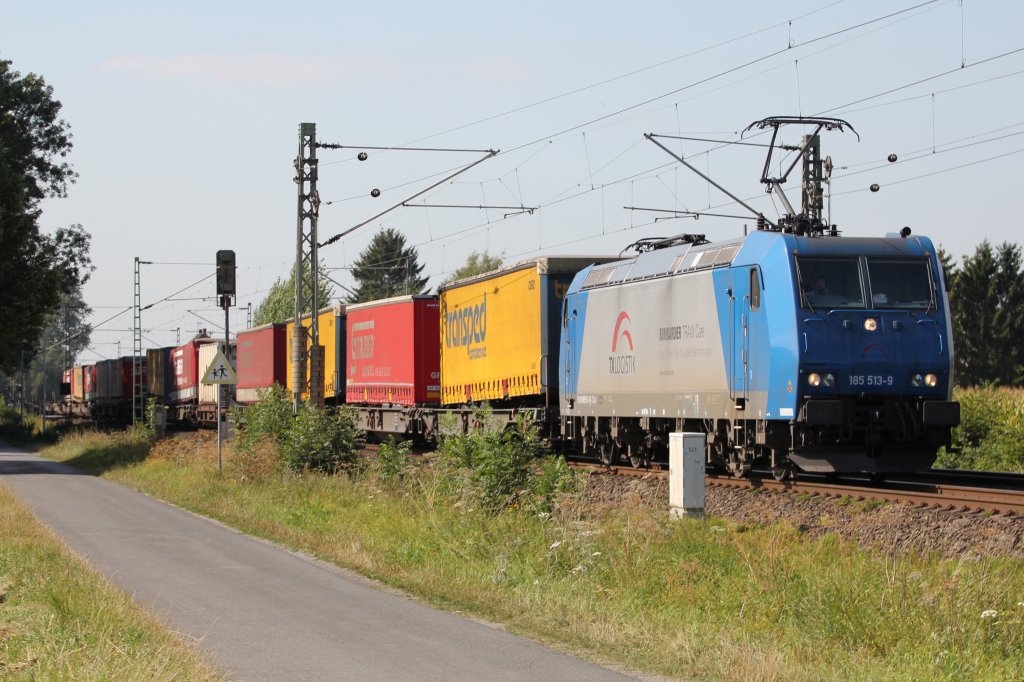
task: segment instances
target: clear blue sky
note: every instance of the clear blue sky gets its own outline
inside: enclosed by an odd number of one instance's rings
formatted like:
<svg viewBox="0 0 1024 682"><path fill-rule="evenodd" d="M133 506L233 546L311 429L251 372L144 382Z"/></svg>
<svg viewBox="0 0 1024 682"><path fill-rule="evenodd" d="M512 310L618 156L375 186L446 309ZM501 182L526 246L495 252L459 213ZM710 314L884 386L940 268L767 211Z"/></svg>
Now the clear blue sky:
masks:
<svg viewBox="0 0 1024 682"><path fill-rule="evenodd" d="M539 206L535 213L504 217L505 210L401 208L321 252L336 281L352 284L346 269L381 226L398 228L416 247L434 286L476 249L512 259L555 253L616 253L638 238L701 231L714 240L742 234L743 221L708 218L652 222L656 214L623 210L626 205L739 213L738 207L642 137L647 131L731 139L753 121L771 115L823 113L847 119L861 135L828 133L822 143L834 162L832 218L847 235L874 236L909 225L959 257L983 240L1021 242L1016 213L1024 138L1021 96L1024 66L1024 49L1024 3L992 0L942 0L875 22L916 2L546 2L223 3L6 3L0 28L0 54L23 73L38 72L52 85L75 136L71 160L81 176L66 199L45 202L42 222L46 229L79 222L92 234L96 271L85 292L96 322L131 304L133 259L210 265L150 265L143 268L143 304L157 301L211 273L215 250L229 248L238 252L240 305L259 304L275 277L287 275L295 255L296 187L292 181L300 121L316 122L319 140L350 145L497 148L503 153L418 200L430 203ZM360 222L442 177L437 174L478 158L475 154L378 152L361 164L353 151L320 151L321 240ZM725 186L774 218L777 209L759 188L762 150L686 142L681 151ZM144 313L145 346L168 345L222 319L212 302L212 280ZM130 314L93 333L94 349L83 362L131 350ZM245 326L245 312L235 312L231 327ZM787 195L797 203L800 189L791 181Z"/></svg>

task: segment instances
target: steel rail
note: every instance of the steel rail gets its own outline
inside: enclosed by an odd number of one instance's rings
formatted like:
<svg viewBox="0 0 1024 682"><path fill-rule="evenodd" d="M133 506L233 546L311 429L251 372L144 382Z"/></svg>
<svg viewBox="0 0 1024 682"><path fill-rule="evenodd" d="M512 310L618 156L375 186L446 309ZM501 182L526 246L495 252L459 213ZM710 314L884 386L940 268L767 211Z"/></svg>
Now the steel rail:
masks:
<svg viewBox="0 0 1024 682"><path fill-rule="evenodd" d="M805 480L778 481L773 478L755 476L738 479L727 475L709 471L706 476L707 486L740 489L762 490L836 498L850 497L860 500L875 499L912 505L965 512L986 512L1010 515L1024 515L1024 490L970 485L956 485L952 482L864 482ZM668 471L663 469L640 469L623 466L606 467L600 464L573 462L573 466L587 471L631 477L668 478Z"/></svg>

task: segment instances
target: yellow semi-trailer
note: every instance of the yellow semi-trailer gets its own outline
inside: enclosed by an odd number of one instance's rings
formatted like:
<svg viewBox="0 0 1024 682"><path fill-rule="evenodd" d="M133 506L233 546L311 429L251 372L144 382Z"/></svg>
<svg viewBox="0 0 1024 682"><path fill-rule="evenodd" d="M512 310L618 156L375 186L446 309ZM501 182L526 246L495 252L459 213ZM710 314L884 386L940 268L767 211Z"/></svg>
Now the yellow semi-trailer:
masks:
<svg viewBox="0 0 1024 682"><path fill-rule="evenodd" d="M557 406L559 332L563 297L576 272L596 262L607 262L608 258L554 256L529 259L497 270L443 285L439 290L441 310L441 382L442 404L449 405L520 398L524 404Z"/></svg>
<svg viewBox="0 0 1024 682"><path fill-rule="evenodd" d="M345 320L345 306L340 304L319 310L318 319L319 344L324 347L324 381L323 392L325 400L332 402L344 402L345 360L344 350ZM286 337L289 351L286 355L286 368L287 388L290 394L294 391L293 368L292 358L290 350L294 331L294 317L287 321ZM302 393L303 400L309 400L308 382L310 369L307 363L305 375L307 384ZM308 329L311 324L311 317L308 313L302 316L302 326Z"/></svg>

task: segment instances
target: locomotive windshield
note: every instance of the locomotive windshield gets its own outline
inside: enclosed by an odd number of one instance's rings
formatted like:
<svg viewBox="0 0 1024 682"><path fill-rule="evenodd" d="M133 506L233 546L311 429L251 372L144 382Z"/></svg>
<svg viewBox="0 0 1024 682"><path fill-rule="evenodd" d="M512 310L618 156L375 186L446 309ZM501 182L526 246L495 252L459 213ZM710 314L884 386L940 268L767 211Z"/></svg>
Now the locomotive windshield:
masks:
<svg viewBox="0 0 1024 682"><path fill-rule="evenodd" d="M797 256L799 284L804 307L851 308L865 308L864 290L857 258L829 258Z"/></svg>
<svg viewBox="0 0 1024 682"><path fill-rule="evenodd" d="M928 261L924 259L865 258L866 267L863 271L859 266L859 258L814 257L798 256L797 263L802 306L806 308L891 308L928 310L934 306L934 294ZM866 280L862 276L862 271L867 275Z"/></svg>
<svg viewBox="0 0 1024 682"><path fill-rule="evenodd" d="M873 308L895 308L928 309L934 305L931 281L927 259L902 260L866 258L872 297Z"/></svg>

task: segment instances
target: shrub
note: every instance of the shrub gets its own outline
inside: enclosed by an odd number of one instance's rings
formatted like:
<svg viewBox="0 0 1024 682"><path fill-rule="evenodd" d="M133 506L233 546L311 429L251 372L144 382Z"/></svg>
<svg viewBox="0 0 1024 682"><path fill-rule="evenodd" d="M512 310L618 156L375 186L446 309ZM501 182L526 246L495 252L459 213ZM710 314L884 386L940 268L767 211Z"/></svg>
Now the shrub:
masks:
<svg viewBox="0 0 1024 682"><path fill-rule="evenodd" d="M485 404L474 413L474 421L482 426L466 434L454 430L454 418L449 415L443 419L441 432L447 434L440 441L440 475L448 494L468 497L489 511L496 512L523 501L548 509L557 495L572 488L575 479L562 458L538 458L543 452L543 444L536 426L521 414L514 422L502 426L496 425L490 407Z"/></svg>
<svg viewBox="0 0 1024 682"><path fill-rule="evenodd" d="M1024 391L1018 389L996 388L957 389L954 396L961 404L961 424L952 431L953 451L941 451L935 466L964 469L1002 471L1024 471Z"/></svg>
<svg viewBox="0 0 1024 682"><path fill-rule="evenodd" d="M398 483L402 481L408 476L412 461L410 457L411 443L407 441L401 441L390 437L381 444L378 455L378 474L381 480L385 482Z"/></svg>
<svg viewBox="0 0 1024 682"><path fill-rule="evenodd" d="M290 426L279 441L281 455L286 465L294 471L316 471L328 474L344 471L351 474L361 469L362 460L358 452L365 442L363 432L358 428L355 411L345 408L333 413L309 403L304 403Z"/></svg>
<svg viewBox="0 0 1024 682"><path fill-rule="evenodd" d="M288 393L284 387L276 383L261 394L261 401L243 408L232 407L233 420L241 427L237 443L239 451L250 452L263 447L264 441L269 439L276 446L291 426L293 419L293 407Z"/></svg>

